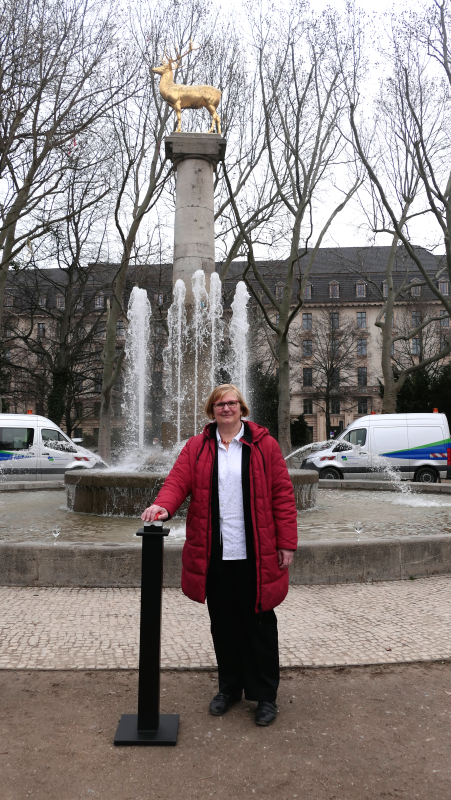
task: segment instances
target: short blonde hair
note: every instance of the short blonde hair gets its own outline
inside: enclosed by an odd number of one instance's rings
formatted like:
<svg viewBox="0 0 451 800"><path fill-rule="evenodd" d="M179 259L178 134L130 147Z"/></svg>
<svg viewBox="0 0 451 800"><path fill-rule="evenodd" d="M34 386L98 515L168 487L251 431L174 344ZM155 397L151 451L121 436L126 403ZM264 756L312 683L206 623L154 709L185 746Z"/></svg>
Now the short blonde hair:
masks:
<svg viewBox="0 0 451 800"><path fill-rule="evenodd" d="M205 405L205 412L210 420L214 419L213 407L214 403L219 401L227 392L232 391L236 394L237 399L240 403L242 416L247 417L250 412L247 404L240 390L233 384L223 384L216 387L210 394Z"/></svg>

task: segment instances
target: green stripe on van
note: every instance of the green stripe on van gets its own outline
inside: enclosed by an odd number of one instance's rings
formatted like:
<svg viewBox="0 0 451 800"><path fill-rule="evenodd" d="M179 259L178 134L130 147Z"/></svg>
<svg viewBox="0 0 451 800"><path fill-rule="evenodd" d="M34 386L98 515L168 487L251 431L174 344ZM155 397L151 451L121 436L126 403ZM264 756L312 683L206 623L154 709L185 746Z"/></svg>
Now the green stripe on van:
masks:
<svg viewBox="0 0 451 800"><path fill-rule="evenodd" d="M451 445L451 439L440 440L436 442L430 443L426 443L422 445L417 445L413 447L404 448L397 451L386 451L393 455L399 453L404 453L409 450L419 450L427 448L434 447L438 445L447 445L447 444Z"/></svg>

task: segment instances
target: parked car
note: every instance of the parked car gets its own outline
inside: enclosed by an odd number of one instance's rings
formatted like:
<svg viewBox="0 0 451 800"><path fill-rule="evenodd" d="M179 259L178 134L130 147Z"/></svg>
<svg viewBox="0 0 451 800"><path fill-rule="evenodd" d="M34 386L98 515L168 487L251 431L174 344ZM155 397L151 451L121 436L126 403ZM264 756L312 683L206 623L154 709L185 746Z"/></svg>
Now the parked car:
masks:
<svg viewBox="0 0 451 800"><path fill-rule="evenodd" d="M401 479L408 479L426 483L434 483L451 476L451 448L450 433L446 415L437 413L425 413L423 414L395 414L373 415L362 417L352 423L332 442L328 443L318 451L313 450L302 462L302 468L318 470L320 479L365 479L384 469L384 465L395 468L400 474Z"/></svg>
<svg viewBox="0 0 451 800"><path fill-rule="evenodd" d="M107 466L101 457L82 447L73 441L54 423L42 416L29 414L0 414L0 480L28 480L33 481L61 479L67 470L78 468L90 469L96 467L103 468Z"/></svg>

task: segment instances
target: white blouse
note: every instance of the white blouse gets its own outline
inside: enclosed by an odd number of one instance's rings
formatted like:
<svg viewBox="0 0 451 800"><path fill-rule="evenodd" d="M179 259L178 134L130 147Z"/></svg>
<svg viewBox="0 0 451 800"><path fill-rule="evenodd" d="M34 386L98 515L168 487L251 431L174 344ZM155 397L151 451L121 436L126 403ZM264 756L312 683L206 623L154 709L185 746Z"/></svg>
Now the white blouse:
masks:
<svg viewBox="0 0 451 800"><path fill-rule="evenodd" d="M240 431L232 440L228 449L222 444L220 434L217 428L218 452L218 477L220 528L221 539L223 544L223 560L232 560L247 559L246 545L242 484L242 443L238 440L244 435L244 424L242 424Z"/></svg>

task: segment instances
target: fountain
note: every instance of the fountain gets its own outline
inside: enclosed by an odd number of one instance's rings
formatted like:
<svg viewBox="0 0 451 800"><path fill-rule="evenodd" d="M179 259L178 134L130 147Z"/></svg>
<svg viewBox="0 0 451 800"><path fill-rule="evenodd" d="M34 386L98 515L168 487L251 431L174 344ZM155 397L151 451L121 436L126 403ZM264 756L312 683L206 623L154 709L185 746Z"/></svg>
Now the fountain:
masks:
<svg viewBox="0 0 451 800"><path fill-rule="evenodd" d="M129 307L129 331L127 337L127 396L132 462L129 454L118 471L75 471L66 474L67 502L69 510L88 514L139 517L143 509L155 499L187 436L201 432L206 422L203 411L207 396L217 383L217 371L219 367L219 349L224 337L225 324L222 317L221 284L218 274L212 273L210 280L210 292L206 290L205 272L197 270L192 277L191 293L194 301L191 307L186 305L187 290L183 279L176 279L173 302L168 312L169 342L164 354L165 362L167 406L166 444L170 445L164 453L154 448L142 458L145 399L143 377L146 373L145 349L142 345L148 338L148 302L145 290L133 289ZM231 346L227 366L233 381L247 395L247 336L249 327L247 307L249 296L244 282L238 282L228 331ZM316 473L303 470L289 470L298 510L315 506L318 478ZM189 502L185 502L177 514L185 517Z"/></svg>
<svg viewBox="0 0 451 800"><path fill-rule="evenodd" d="M237 285L234 299L232 303L232 309L233 313L230 325L230 336L232 352L232 356L230 366L231 382L238 386L242 392L244 397L247 397L247 377L248 373L247 354L247 349L249 325L247 315L247 304L250 297L244 282L240 281Z"/></svg>
<svg viewBox="0 0 451 800"><path fill-rule="evenodd" d="M124 401L124 409L126 421L126 445L128 450L144 450L146 401L150 387L149 353L151 308L146 291L135 286L131 293L127 311L128 325L125 348L126 362Z"/></svg>

